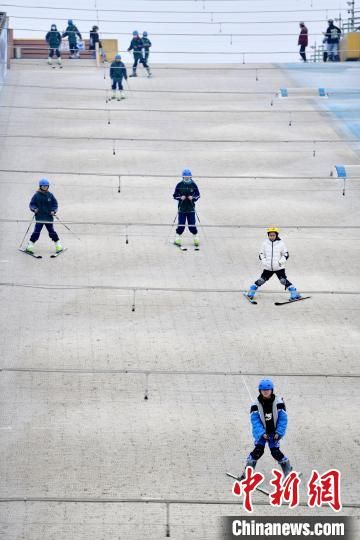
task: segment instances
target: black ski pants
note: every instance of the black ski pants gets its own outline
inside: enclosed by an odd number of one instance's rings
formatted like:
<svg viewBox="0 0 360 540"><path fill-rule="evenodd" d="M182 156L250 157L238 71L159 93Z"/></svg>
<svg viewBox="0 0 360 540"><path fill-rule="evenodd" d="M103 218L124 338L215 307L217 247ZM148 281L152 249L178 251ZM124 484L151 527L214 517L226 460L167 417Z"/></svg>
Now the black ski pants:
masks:
<svg viewBox="0 0 360 540"><path fill-rule="evenodd" d="M287 279L287 277L285 271L285 269L281 269L276 271L272 271L268 270L265 269L262 273L260 278L254 282L258 287L262 286L266 281L268 281L275 273L278 278L281 284L285 285L285 289L286 289L293 284Z"/></svg>

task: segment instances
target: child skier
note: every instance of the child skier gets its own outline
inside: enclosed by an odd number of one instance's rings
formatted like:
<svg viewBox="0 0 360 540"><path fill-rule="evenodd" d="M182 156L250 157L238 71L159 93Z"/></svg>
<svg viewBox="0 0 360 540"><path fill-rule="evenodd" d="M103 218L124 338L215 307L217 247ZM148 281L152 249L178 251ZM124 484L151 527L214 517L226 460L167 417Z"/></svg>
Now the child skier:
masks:
<svg viewBox="0 0 360 540"><path fill-rule="evenodd" d="M252 427L252 431L255 442L255 446L253 450L247 458L245 467L251 467L255 469L257 462L263 454L266 444L268 444L272 456L279 464L286 477L292 470L289 459L280 451L280 439L285 436L287 427L288 419L285 404L281 397L277 397L274 393L274 385L270 379L262 379L258 384L259 395L256 400L252 405L250 411L250 419ZM245 471L238 476L239 482L245 478Z"/></svg>
<svg viewBox="0 0 360 540"><path fill-rule="evenodd" d="M25 250L30 253L34 253L34 244L39 239L41 231L44 225L47 229L50 237L55 243L56 254L64 249L63 248L60 242L59 237L54 228L52 223L41 223L44 222L54 222L54 216L58 209L58 204L54 195L49 192L50 181L44 178L39 181L39 189L33 196L29 205L30 210L35 214L36 225Z"/></svg>
<svg viewBox="0 0 360 540"><path fill-rule="evenodd" d="M127 71L125 65L121 60L121 55L117 53L111 65L110 70L110 77L112 80L112 91L113 89L112 99L116 99L116 88L118 87L119 91L119 95L117 98L118 102L121 99L126 99L123 90L122 81L123 77L127 81Z"/></svg>
<svg viewBox="0 0 360 540"><path fill-rule="evenodd" d="M134 62L132 70L133 71L130 77L137 77L136 69L139 61L147 71L149 78L151 74L149 67L146 62L142 54L142 49L144 48L144 44L137 31L134 31L132 40L128 49L128 53L133 49Z"/></svg>
<svg viewBox="0 0 360 540"><path fill-rule="evenodd" d="M180 247L182 242L181 236L185 229L186 220L187 221L189 230L194 236L194 243L195 247L199 247L199 239L197 235L195 202L200 198L200 193L198 187L192 178L192 172L188 169L184 169L182 173L182 181L177 184L173 196L178 202L178 226L176 230L176 236L174 244Z"/></svg>
<svg viewBox="0 0 360 540"><path fill-rule="evenodd" d="M63 38L68 37L70 55L70 59L80 58L79 49L77 42L77 36L82 41L82 37L76 26L73 22L73 20L68 20L68 25L65 31L62 35Z"/></svg>
<svg viewBox="0 0 360 540"><path fill-rule="evenodd" d="M62 68L62 63L60 50L59 50L62 38L60 33L57 29L57 26L53 23L49 32L47 33L45 38L47 42L49 47L48 60L48 65L52 65L52 59L55 53L58 60L59 67ZM55 66L51 67L55 68Z"/></svg>
<svg viewBox="0 0 360 540"><path fill-rule="evenodd" d="M152 44L148 37L148 32L146 31L144 31L142 37L143 46L144 50L144 58L147 65L150 52L150 48L152 45Z"/></svg>
<svg viewBox="0 0 360 540"><path fill-rule="evenodd" d="M262 248L259 254L259 258L263 265L264 269L260 278L251 285L247 294L250 299L254 298L256 290L272 277L274 273L276 274L281 284L285 286L285 290L288 289L290 293L290 300L296 300L301 298L296 288L287 278L285 271L285 266L286 262L289 257L289 254L285 244L279 237L279 229L275 227L271 227L267 229L268 239L263 242Z"/></svg>

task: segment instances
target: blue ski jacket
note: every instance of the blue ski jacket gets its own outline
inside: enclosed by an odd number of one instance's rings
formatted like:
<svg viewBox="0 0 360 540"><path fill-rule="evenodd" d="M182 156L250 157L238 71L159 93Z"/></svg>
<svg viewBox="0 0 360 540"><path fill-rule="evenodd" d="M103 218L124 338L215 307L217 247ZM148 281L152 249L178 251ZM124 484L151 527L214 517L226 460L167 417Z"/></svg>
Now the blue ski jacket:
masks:
<svg viewBox="0 0 360 540"><path fill-rule="evenodd" d="M200 197L200 193L198 187L194 181L186 182L182 180L176 185L175 190L173 194L173 198L178 201L178 209L179 213L188 213L195 212L195 204ZM182 195L186 197L186 200L181 200ZM187 199L190 196L192 196L192 200Z"/></svg>
<svg viewBox="0 0 360 540"><path fill-rule="evenodd" d="M50 212L57 212L58 206L57 200L53 194L47 191L42 193L39 189L33 196L30 202L29 207L32 212L35 212L35 217L36 221L54 221L54 219Z"/></svg>
<svg viewBox="0 0 360 540"><path fill-rule="evenodd" d="M258 398L252 405L250 411L250 418L253 436L256 441L260 440L266 432L266 426L263 406ZM288 420L285 404L282 398L275 396L273 403L273 417L275 428L275 432L279 434L282 439L285 436L287 428Z"/></svg>

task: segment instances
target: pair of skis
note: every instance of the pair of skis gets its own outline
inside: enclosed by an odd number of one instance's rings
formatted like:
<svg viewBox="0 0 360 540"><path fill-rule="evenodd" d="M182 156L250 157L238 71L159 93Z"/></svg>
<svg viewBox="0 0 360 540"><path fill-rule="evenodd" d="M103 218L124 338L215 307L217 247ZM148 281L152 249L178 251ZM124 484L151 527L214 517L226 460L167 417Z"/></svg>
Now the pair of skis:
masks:
<svg viewBox="0 0 360 540"><path fill-rule="evenodd" d="M179 250L183 251L187 251L188 249L188 248L174 243L174 244ZM193 250L196 251L200 251L200 246L194 246Z"/></svg>
<svg viewBox="0 0 360 540"><path fill-rule="evenodd" d="M20 251L34 258L38 259L42 259L42 255L37 255L28 251L19 248L19 252ZM56 253L51 254L50 257L51 258L55 258L57 257L65 251L68 249L66 248L65 248L60 251Z"/></svg>
<svg viewBox="0 0 360 540"><path fill-rule="evenodd" d="M282 305L289 304L304 300L311 298L312 297L308 296L306 297L302 297L295 299L292 300L290 299L286 301L280 302L275 302L274 305L278 306ZM257 305L257 301L250 297L249 297L247 293L243 293L243 294L248 300L251 304L256 305Z"/></svg>

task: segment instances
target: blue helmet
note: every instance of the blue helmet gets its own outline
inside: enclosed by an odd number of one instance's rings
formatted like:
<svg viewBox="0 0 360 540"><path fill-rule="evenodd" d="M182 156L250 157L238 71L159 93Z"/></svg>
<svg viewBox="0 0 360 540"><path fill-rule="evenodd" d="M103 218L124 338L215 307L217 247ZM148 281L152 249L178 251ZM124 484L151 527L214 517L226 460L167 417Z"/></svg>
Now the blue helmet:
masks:
<svg viewBox="0 0 360 540"><path fill-rule="evenodd" d="M192 174L190 170L188 169L184 169L182 172L182 177L192 177Z"/></svg>
<svg viewBox="0 0 360 540"><path fill-rule="evenodd" d="M119 53L115 55L115 60L121 60L121 56Z"/></svg>
<svg viewBox="0 0 360 540"><path fill-rule="evenodd" d="M144 37L147 37L148 36L148 32L146 31L144 31L143 34Z"/></svg>
<svg viewBox="0 0 360 540"><path fill-rule="evenodd" d="M69 19L68 21L68 25L73 25L73 20Z"/></svg>
<svg viewBox="0 0 360 540"><path fill-rule="evenodd" d="M133 31L132 35L135 37L139 35L138 31Z"/></svg>
<svg viewBox="0 0 360 540"><path fill-rule="evenodd" d="M39 187L43 186L47 186L49 187L50 185L49 180L45 178L43 178L39 180Z"/></svg>
<svg viewBox="0 0 360 540"><path fill-rule="evenodd" d="M262 379L259 383L258 387L259 391L264 390L273 390L274 388L273 382L269 379Z"/></svg>

